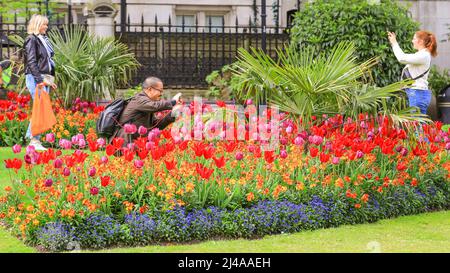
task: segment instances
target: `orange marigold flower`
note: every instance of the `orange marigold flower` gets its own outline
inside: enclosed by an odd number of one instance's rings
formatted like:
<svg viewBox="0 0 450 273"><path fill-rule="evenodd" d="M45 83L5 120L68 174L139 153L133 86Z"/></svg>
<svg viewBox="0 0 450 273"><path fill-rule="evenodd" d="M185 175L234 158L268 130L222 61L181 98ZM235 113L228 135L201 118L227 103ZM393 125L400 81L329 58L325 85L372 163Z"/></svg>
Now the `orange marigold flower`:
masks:
<svg viewBox="0 0 450 273"><path fill-rule="evenodd" d="M296 189L299 190L304 190L304 186L303 182L298 182L296 185Z"/></svg>
<svg viewBox="0 0 450 273"><path fill-rule="evenodd" d="M361 201L365 203L367 203L369 199L369 195L367 194L363 194L361 198Z"/></svg>
<svg viewBox="0 0 450 273"><path fill-rule="evenodd" d="M12 187L11 186L7 186L3 189L8 192L12 190Z"/></svg>
<svg viewBox="0 0 450 273"><path fill-rule="evenodd" d="M355 204L355 208L359 209L360 207L361 209L361 204L357 203L359 204Z"/></svg>
<svg viewBox="0 0 450 273"><path fill-rule="evenodd" d="M344 186L344 182L342 178L339 178L335 180L335 186L341 188L345 187Z"/></svg>
<svg viewBox="0 0 450 273"><path fill-rule="evenodd" d="M246 198L248 202L250 202L254 200L255 198L254 194L252 193L254 192L251 192L247 194Z"/></svg>

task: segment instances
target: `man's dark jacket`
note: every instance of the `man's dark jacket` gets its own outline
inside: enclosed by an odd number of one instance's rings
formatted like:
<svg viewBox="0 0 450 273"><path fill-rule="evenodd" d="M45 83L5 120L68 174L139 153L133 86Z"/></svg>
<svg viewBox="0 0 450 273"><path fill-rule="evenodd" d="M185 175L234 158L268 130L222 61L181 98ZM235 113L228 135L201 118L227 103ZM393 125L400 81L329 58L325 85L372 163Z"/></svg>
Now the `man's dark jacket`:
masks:
<svg viewBox="0 0 450 273"><path fill-rule="evenodd" d="M150 130L154 128L158 128L161 130L168 126L171 123L175 121L175 117L171 117L170 112L160 120L155 117L154 113L166 110L171 110L176 102L169 100L158 100L160 101L151 100L145 92L141 91L134 96L128 103L123 112L118 122L122 124L126 122L131 124L135 124L137 128L143 126ZM138 132L132 135L125 134L123 127L119 127L110 139L110 142L115 137L120 137L125 140L124 145L131 143L139 136Z"/></svg>

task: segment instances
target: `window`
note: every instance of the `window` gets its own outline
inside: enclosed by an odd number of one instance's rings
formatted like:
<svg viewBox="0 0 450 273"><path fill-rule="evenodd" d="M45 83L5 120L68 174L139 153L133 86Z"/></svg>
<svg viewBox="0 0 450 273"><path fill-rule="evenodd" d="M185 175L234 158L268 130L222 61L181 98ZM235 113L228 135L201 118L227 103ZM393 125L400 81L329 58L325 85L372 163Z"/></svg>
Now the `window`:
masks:
<svg viewBox="0 0 450 273"><path fill-rule="evenodd" d="M195 16L193 15L177 15L175 24L176 24L178 33L183 31L182 25L183 27L183 17L184 19L184 31L187 32L195 32Z"/></svg>
<svg viewBox="0 0 450 273"><path fill-rule="evenodd" d="M205 24L208 28L208 32L209 30L209 26L211 26L211 32L214 33L219 33L223 32L224 22L224 16L206 16L206 24Z"/></svg>

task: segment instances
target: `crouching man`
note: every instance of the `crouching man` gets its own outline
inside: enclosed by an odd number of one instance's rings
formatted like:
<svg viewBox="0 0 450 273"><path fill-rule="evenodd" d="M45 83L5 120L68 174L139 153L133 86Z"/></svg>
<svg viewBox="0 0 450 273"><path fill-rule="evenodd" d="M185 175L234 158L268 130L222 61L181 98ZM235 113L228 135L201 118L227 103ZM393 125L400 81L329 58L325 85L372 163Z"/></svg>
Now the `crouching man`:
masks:
<svg viewBox="0 0 450 273"><path fill-rule="evenodd" d="M136 94L128 103L123 111L119 121L120 124L134 124L138 129L141 125L149 130L154 128L163 129L173 122L174 122L178 112L182 107L181 93L179 93L170 100L163 100L161 99L163 92L163 83L159 78L153 77L147 77L142 85L142 91ZM116 137L120 137L124 139L124 146L132 142L139 137L139 133L129 134L125 131L124 126L119 126L109 141ZM172 110L172 111L160 119L155 118L155 113L166 110Z"/></svg>

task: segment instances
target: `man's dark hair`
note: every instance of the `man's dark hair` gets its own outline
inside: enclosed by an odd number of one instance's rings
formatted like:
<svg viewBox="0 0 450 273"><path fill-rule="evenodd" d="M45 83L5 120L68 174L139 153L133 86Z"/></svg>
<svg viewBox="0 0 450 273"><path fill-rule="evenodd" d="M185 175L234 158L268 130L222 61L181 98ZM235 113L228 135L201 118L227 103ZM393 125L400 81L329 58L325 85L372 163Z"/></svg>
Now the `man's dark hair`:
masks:
<svg viewBox="0 0 450 273"><path fill-rule="evenodd" d="M162 83L162 80L156 77L147 77L143 83L142 86L142 90L144 90L150 87L154 87L157 83Z"/></svg>

